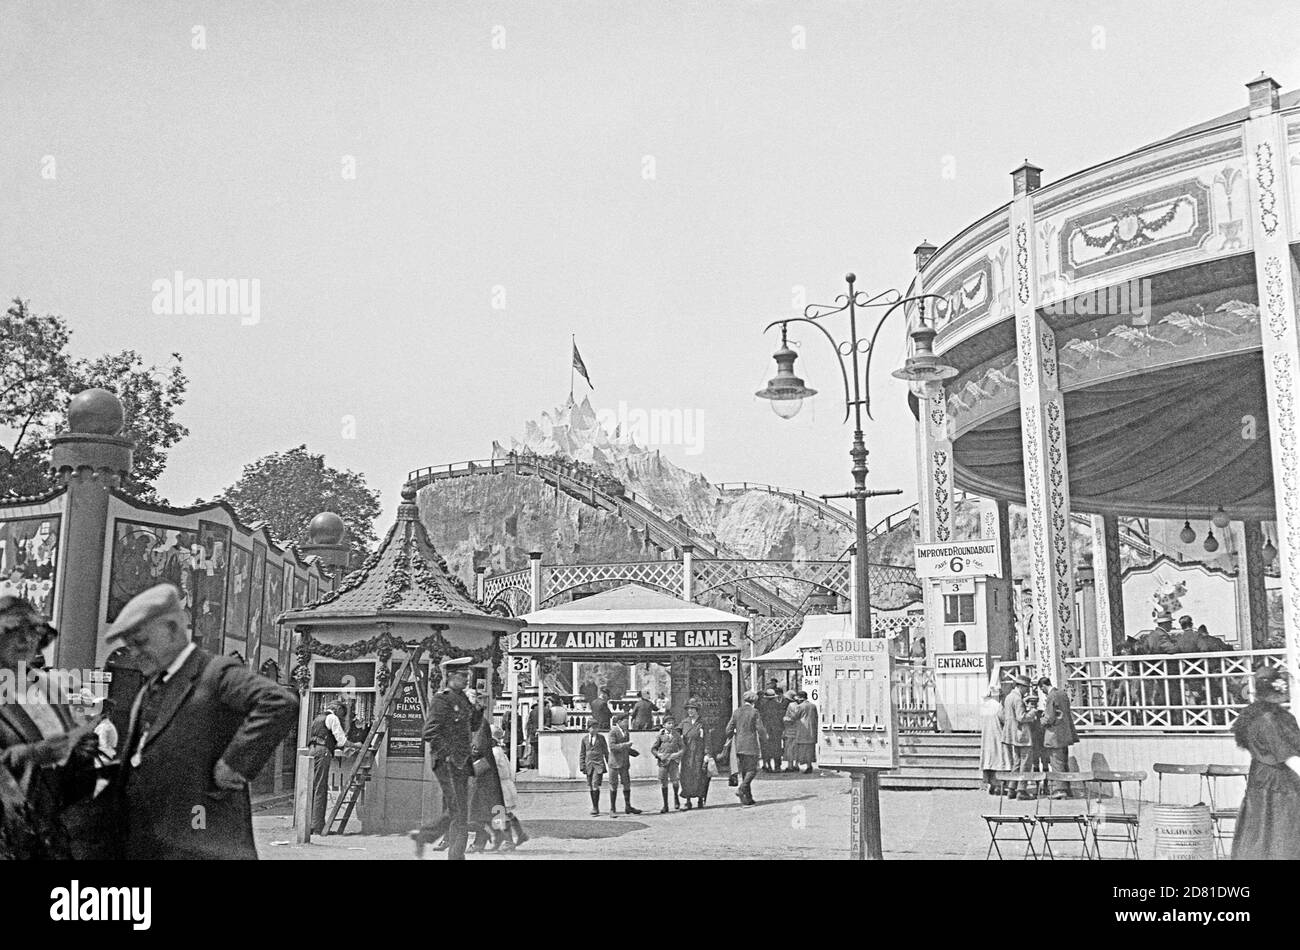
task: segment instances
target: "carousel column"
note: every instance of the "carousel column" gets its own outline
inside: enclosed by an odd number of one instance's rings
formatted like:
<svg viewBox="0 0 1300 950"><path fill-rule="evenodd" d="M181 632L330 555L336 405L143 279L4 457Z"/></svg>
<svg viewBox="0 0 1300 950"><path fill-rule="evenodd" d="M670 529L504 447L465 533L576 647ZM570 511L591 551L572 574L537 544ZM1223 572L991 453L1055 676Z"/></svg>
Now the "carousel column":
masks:
<svg viewBox="0 0 1300 950"><path fill-rule="evenodd" d="M918 509L920 521L920 536L917 543L938 543L952 540L955 520L953 490L953 455L945 390L941 383L926 383L918 387L919 408L918 445L920 456L918 460ZM923 599L926 620L927 662L943 640L943 601L939 583L932 581L923 581Z"/></svg>
<svg viewBox="0 0 1300 950"><path fill-rule="evenodd" d="M119 435L125 423L123 405L113 393L103 389L87 389L73 398L68 411L69 432L52 437L50 468L59 483L67 488L61 536L58 547L58 596L56 613L61 635L55 641L52 666L71 669L91 669L97 666L101 611L100 594L103 578L110 494L131 471L134 443Z"/></svg>
<svg viewBox="0 0 1300 950"><path fill-rule="evenodd" d="M1110 657L1126 636L1122 590L1118 517L1094 514L1090 516L1092 532L1092 563L1094 575L1094 592L1096 607L1097 647L1099 656Z"/></svg>
<svg viewBox="0 0 1300 950"><path fill-rule="evenodd" d="M1039 670L1058 684L1065 682L1063 656L1076 655L1073 632L1074 595L1069 488L1063 395L1060 391L1054 333L1037 314L1039 283L1032 193L1039 187L1041 170L1027 162L1013 172L1014 195L1010 211L1015 267L1014 306L1020 386L1020 409L1025 488L1031 544L1034 630Z"/></svg>
<svg viewBox="0 0 1300 950"><path fill-rule="evenodd" d="M985 540L996 539L999 544L1001 577L989 576L984 579L985 593L983 608L985 619L986 653L1004 660L1012 659L1013 601L1013 583L1010 555L1009 503L1001 499L981 499L981 538Z"/></svg>
<svg viewBox="0 0 1300 950"><path fill-rule="evenodd" d="M1244 535L1244 565L1246 577L1250 638L1250 649L1265 649L1268 635L1268 623L1267 598L1265 582L1263 548L1265 543L1262 523L1257 520L1248 520L1243 523Z"/></svg>
<svg viewBox="0 0 1300 950"><path fill-rule="evenodd" d="M1267 395L1269 431L1277 523L1279 565L1283 586L1286 663L1294 682L1300 675L1300 451L1297 446L1297 376L1300 372L1300 348L1295 291L1298 280L1288 241L1292 230L1289 209L1286 129L1279 111L1278 83L1264 76L1248 84L1251 117L1242 125L1248 168L1247 178L1258 297L1261 305L1262 342Z"/></svg>

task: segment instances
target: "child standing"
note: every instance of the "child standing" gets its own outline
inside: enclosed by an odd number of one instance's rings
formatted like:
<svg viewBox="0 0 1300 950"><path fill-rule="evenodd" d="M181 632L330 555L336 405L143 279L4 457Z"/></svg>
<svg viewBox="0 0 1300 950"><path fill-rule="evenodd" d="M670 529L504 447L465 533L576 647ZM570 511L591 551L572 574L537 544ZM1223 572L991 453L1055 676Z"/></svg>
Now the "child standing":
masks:
<svg viewBox="0 0 1300 950"><path fill-rule="evenodd" d="M591 816L599 816L599 798L603 775L607 770L609 751L606 740L600 733L594 719L588 724L588 733L581 742L579 765L580 770L586 775L592 804Z"/></svg>
<svg viewBox="0 0 1300 950"><path fill-rule="evenodd" d="M670 782L673 791L674 807L680 811L680 763L684 750L684 742L673 717L664 716L663 725L652 747L652 752L658 763L658 771L663 801L661 814L669 812L668 801L668 789Z"/></svg>

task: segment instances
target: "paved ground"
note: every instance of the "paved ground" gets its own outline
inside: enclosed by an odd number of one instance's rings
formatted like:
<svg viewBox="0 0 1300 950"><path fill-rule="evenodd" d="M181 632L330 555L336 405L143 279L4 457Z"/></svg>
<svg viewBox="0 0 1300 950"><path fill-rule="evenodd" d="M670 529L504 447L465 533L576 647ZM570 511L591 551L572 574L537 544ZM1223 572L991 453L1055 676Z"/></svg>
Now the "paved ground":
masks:
<svg viewBox="0 0 1300 950"><path fill-rule="evenodd" d="M589 817L590 801L582 785L571 791L521 791L520 817L532 839L512 854L470 856L479 860L507 860L587 858L645 859L848 858L849 780L832 772L819 775L761 776L755 784L756 806L742 808L724 780L713 780L709 806L703 811L659 813L661 804L657 784L635 784L632 801L645 814L612 818L603 813L609 803L605 793L600 818ZM883 791L881 804L886 858L983 859L989 835L981 814L997 811L997 800L982 791ZM293 845L289 814L282 808L253 816L261 856L268 859L413 859L412 845L405 836L348 834L315 839L311 845ZM1140 852L1144 859L1153 856L1154 844L1148 805L1144 810ZM1080 846L1076 843L1057 849L1058 855L1077 856ZM1107 856L1120 856L1121 847L1102 843ZM1015 803L1013 807L1031 814L1035 803ZM1019 856L1020 850L1004 848L1004 854ZM430 852L426 860L445 856Z"/></svg>

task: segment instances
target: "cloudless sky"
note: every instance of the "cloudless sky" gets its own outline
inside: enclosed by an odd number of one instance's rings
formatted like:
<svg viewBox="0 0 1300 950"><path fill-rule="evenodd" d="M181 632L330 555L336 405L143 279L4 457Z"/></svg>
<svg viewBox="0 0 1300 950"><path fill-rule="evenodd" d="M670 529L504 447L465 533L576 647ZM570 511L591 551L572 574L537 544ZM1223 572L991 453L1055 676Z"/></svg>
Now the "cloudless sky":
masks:
<svg viewBox="0 0 1300 950"><path fill-rule="evenodd" d="M546 2L542 0L44 3L3 1L0 12L0 292L67 317L79 356L132 347L157 363L180 351L193 386L180 416L192 434L173 451L159 488L176 505L218 493L255 457L305 443L335 466L362 471L383 494L385 530L408 469L477 457L568 396L571 332L595 381L594 407L698 412L701 446L664 445L670 459L718 481L763 481L830 493L849 488L848 441L830 347L803 332L799 371L823 394L789 423L752 395L773 371L765 323L790 314L797 286L813 301L834 299L850 269L867 290L908 285L913 247L926 237L937 245L1010 198L1010 170L1028 156L1050 181L1246 104L1244 83L1266 70L1288 89L1300 84L1300 5L1293 2L758 2ZM874 501L877 516L915 497L913 433L904 385L887 376L904 356L902 321L882 335L869 436L873 488L904 488L905 498ZM261 322L244 327L237 316L155 316L152 284L180 269L187 277L259 279ZM355 158L356 180L343 178L345 155ZM57 178L40 175L52 155ZM192 48L200 25L207 49Z"/></svg>

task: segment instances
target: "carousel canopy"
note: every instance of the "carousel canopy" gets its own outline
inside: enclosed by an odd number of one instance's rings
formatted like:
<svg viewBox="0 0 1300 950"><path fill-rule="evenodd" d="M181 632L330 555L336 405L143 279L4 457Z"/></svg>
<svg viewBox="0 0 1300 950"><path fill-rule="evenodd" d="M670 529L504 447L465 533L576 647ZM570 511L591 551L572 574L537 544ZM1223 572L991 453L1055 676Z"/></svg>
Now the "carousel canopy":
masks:
<svg viewBox="0 0 1300 950"><path fill-rule="evenodd" d="M807 615L798 633L787 643L763 655L746 661L772 666L781 666L795 668L799 666L800 659L799 650L811 647L820 647L824 639L834 637L853 637L853 631L851 613L817 614Z"/></svg>

